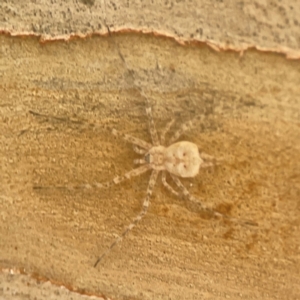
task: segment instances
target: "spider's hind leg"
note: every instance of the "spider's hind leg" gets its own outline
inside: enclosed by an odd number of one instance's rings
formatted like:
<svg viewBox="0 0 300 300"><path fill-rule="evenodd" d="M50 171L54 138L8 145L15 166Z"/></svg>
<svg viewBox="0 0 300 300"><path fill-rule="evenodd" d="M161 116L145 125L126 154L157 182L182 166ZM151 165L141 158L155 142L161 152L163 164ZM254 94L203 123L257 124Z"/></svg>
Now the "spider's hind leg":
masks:
<svg viewBox="0 0 300 300"><path fill-rule="evenodd" d="M199 151L200 157L205 161L201 164L200 168L215 167L213 166L219 165L222 160L224 159L216 158L201 151Z"/></svg>
<svg viewBox="0 0 300 300"><path fill-rule="evenodd" d="M183 133L195 127L195 124L203 119L203 118L202 114L201 116L197 116L193 119L181 125L181 126L174 134L171 138L169 142L169 144L173 144Z"/></svg>
<svg viewBox="0 0 300 300"><path fill-rule="evenodd" d="M170 174L173 180L180 189L185 197L190 201L194 203L197 203L197 205L200 205L202 210L207 212L211 214L216 217L220 217L239 224L242 225L258 226L258 224L257 223L250 220L247 220L239 219L225 215L214 210L202 204L196 197L192 196L186 188L181 182L177 176Z"/></svg>
<svg viewBox="0 0 300 300"><path fill-rule="evenodd" d="M170 186L168 182L166 180L166 171L162 171L162 182L165 188L174 195L178 197L180 196L178 192L174 190L172 186Z"/></svg>

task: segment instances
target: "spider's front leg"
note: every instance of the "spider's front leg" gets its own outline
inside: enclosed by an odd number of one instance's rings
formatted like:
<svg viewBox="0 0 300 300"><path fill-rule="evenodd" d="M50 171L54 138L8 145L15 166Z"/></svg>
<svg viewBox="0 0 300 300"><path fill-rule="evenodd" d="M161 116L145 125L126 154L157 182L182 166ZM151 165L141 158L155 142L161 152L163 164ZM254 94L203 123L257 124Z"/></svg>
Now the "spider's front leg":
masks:
<svg viewBox="0 0 300 300"><path fill-rule="evenodd" d="M118 184L132 177L135 177L142 174L150 169L151 169L151 165L147 164L146 164L127 172L122 176L118 176L116 177L110 181L105 182L101 183L96 182L92 183L86 183L78 185L55 186L33 186L33 189L39 190L46 189L62 189L66 190L81 189L102 188L108 188L115 184Z"/></svg>
<svg viewBox="0 0 300 300"><path fill-rule="evenodd" d="M168 132L172 126L175 122L175 120L173 119L168 123L167 123L166 127L164 129L161 133L160 140L161 138L161 145L165 146L165 137Z"/></svg>
<svg viewBox="0 0 300 300"><path fill-rule="evenodd" d="M128 134L125 134L121 133L115 129L112 129L112 134L125 140L133 144L134 145L146 150L150 150L152 147L152 145L142 140L132 136ZM135 148L133 149L137 149L139 148Z"/></svg>
<svg viewBox="0 0 300 300"><path fill-rule="evenodd" d="M152 114L152 110L150 106L149 105L146 109L146 113L148 117L149 125L149 129L152 140L154 146L158 146L160 145L157 132L155 126ZM147 104L149 104L149 102L147 98Z"/></svg>
<svg viewBox="0 0 300 300"><path fill-rule="evenodd" d="M94 267L98 267L97 266L100 262L117 244L122 241L122 240L137 224L146 214L149 206L150 200L151 194L152 196L154 186L156 182L159 171L153 170L150 178L147 190L146 195L141 212L139 214L133 221L123 232L109 247L97 260L94 265Z"/></svg>
<svg viewBox="0 0 300 300"><path fill-rule="evenodd" d="M138 153L136 154L145 155L147 151L147 150L141 148L135 145L133 145L133 148L134 152Z"/></svg>

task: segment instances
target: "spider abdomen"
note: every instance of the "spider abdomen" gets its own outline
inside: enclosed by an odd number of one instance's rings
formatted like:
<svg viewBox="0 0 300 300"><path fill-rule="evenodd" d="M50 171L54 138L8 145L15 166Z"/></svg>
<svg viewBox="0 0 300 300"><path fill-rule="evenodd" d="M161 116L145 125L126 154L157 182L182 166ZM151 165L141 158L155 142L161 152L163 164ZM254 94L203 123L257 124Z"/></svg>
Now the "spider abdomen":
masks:
<svg viewBox="0 0 300 300"><path fill-rule="evenodd" d="M194 177L198 174L200 166L203 162L200 156L198 148L196 144L186 141L182 141L173 144L166 148L164 154L164 169L173 174L177 176L185 178L186 177Z"/></svg>

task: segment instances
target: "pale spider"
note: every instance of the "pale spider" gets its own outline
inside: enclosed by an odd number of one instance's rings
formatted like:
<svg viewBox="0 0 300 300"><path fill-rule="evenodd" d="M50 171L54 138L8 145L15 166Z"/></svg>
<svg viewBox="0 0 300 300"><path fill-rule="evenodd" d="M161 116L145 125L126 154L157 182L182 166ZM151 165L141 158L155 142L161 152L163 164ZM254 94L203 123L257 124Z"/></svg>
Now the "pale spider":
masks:
<svg viewBox="0 0 300 300"><path fill-rule="evenodd" d="M225 215L201 204L201 203L196 197L192 196L182 183L178 177L187 178L195 177L199 173L199 169L209 167L215 165L215 158L203 152L199 152L198 146L196 144L186 141L175 142L184 132L192 127L193 123L191 120L180 127L171 138L167 147L163 146L165 143L165 137L170 128L174 124L174 120L170 121L161 134L159 142L152 115L151 107L149 105L146 109L149 125L149 129L153 145L128 134L119 133L116 129L112 129L112 134L123 139L132 144L135 152L145 157L133 161L141 166L130 171L121 176L117 176L113 180L103 183L85 184L73 186L55 186L49 187L34 185L34 189L56 188L65 189L84 188L88 189L93 187L100 188L108 188L114 184L118 184L125 180L139 175L149 170L152 170L142 210L134 220L97 260L94 265L95 268L99 263L126 235L129 231L133 229L142 218L146 215L149 205L150 198L157 178L160 171L162 171L162 182L166 189L179 198L182 194L188 200L196 204L202 211L206 211L213 216L220 217L242 224L257 226L256 222L236 219ZM166 180L166 173L167 171L180 191L179 193L171 187ZM31 111L29 112L34 115L44 117L44 115Z"/></svg>
<svg viewBox="0 0 300 300"><path fill-rule="evenodd" d="M114 129L111 131L115 136L120 137L134 145L134 152L145 156L141 159L135 159L133 163L143 165L126 173L122 176L115 177L112 181L103 184L103 186L108 187L113 184L118 184L123 181L132 177L137 176L149 170L152 170L145 198L141 212L126 229L110 246L98 259L94 265L94 267L111 251L113 247L119 243L129 231L133 229L136 225L145 215L148 209L150 200L159 172L162 171L162 183L170 192L177 196L181 195L169 185L166 180L166 170L185 196L191 197L188 191L179 180L177 176L185 178L190 177L194 177L198 174L200 166L205 167L211 166L212 162L204 162L203 159L207 159L212 160L211 156L204 154L200 156L198 148L196 144L186 141L174 143L184 131L189 128L188 124L183 125L174 135L171 139L168 147L163 146L165 142L165 135L173 124L174 120L170 122L162 133L159 141L152 115L151 109L149 106L146 111L148 117L150 133L153 145L142 140L127 134L123 134ZM101 187L101 184L97 184L97 187ZM217 216L221 214L216 212Z"/></svg>
<svg viewBox="0 0 300 300"><path fill-rule="evenodd" d="M166 134L174 123L174 120L168 123L166 127L161 133L160 142L157 134L152 115L151 107L146 107L146 113L148 118L150 133L153 145L142 140L127 134L123 134L114 129L112 130L112 134L125 140L133 144L133 148L135 152L144 156L142 159L135 159L133 163L141 165L141 166L130 171L121 176L117 176L111 181L101 184L95 184L96 187L108 187L114 184L118 184L125 180L139 175L149 170L152 170L142 209L138 216L134 220L97 260L94 265L95 268L101 260L128 234L146 214L148 209L150 200L159 172L162 171L162 184L173 194L179 197L181 194L190 201L195 202L201 207L201 209L207 211L214 216L226 218L236 222L251 225L257 225L251 221L242 221L225 215L211 209L203 205L193 196L189 192L178 177L186 178L190 177L194 177L199 173L199 169L212 166L215 159L211 156L202 152L200 153L197 145L191 142L186 141L182 141L174 143L183 133L193 125L191 121L183 125L171 138L169 142L169 146L164 146ZM180 191L179 193L169 185L166 180L166 173L167 171ZM92 186L86 183L85 188L89 188Z"/></svg>
<svg viewBox="0 0 300 300"><path fill-rule="evenodd" d="M103 183L84 184L80 185L57 186L53 188L71 189L78 188L84 188L88 189L92 187L101 188L107 188L115 184L119 184L125 180L139 175L149 170L152 170L146 194L141 212L123 232L95 262L94 267L129 233L146 214L149 206L149 203L159 172L162 171L162 183L171 193L178 197L182 195L188 200L198 205L202 211L206 211L213 216L225 218L238 223L257 226L256 222L242 220L227 216L208 207L203 205L198 199L191 195L184 185L183 185L178 177L187 178L195 177L199 173L199 169L215 165L215 159L211 156L203 152L199 153L198 146L192 142L182 141L174 143L184 132L193 126L193 122L189 121L181 126L170 139L168 147L164 146L166 134L174 123L174 120L170 121L161 133L160 142L157 134L152 115L151 107L147 106L146 111L148 119L150 133L153 145L140 139L127 134L120 133L116 129L112 129L112 134L125 140L133 144L134 151L139 154L145 156L141 159L135 159L133 163L141 165L141 166L130 171L121 176L117 176L113 180ZM166 180L166 173L167 171L180 191L179 193L169 185ZM44 189L48 187L34 186L34 189ZM45 116L31 111L29 112L37 116Z"/></svg>

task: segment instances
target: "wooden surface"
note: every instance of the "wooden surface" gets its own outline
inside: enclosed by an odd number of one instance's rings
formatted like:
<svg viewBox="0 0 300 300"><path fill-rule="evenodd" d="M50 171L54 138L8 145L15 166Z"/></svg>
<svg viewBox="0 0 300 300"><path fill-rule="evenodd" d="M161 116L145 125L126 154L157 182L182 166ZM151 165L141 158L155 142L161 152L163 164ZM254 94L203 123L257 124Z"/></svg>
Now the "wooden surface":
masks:
<svg viewBox="0 0 300 300"><path fill-rule="evenodd" d="M111 36L76 39L69 42L59 41L41 44L36 37L15 37L1 36L0 131L1 170L0 189L0 267L4 269L14 268L41 280L47 280L85 294L102 295L115 299L299 299L300 242L299 233L300 182L299 177L300 129L299 125L300 73L299 61L286 59L283 55L248 51L243 55L233 52L216 52L203 44L181 46L173 40L138 34L115 34ZM169 194L158 180L148 214L117 248L95 269L93 265L97 258L123 230L139 212L149 179L149 173L107 190L89 190L33 189L34 185L49 186L105 181L134 168L133 161L137 156L130 145L114 137L108 129L112 127L150 142L145 111L145 100L142 94L147 95L152 106L157 129L161 130L170 119L175 118L176 124L171 133L183 123L198 115L204 115L203 121L181 138L197 144L203 151L223 160L221 164L210 169L202 170L196 178L183 180L186 187L204 203L235 218L250 219L258 223L258 227L244 226L211 218L188 203ZM14 286L4 271L0 293L9 300ZM17 287L22 300L22 287L20 283ZM61 294L59 299L68 299L66 295Z"/></svg>

